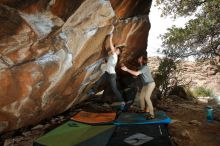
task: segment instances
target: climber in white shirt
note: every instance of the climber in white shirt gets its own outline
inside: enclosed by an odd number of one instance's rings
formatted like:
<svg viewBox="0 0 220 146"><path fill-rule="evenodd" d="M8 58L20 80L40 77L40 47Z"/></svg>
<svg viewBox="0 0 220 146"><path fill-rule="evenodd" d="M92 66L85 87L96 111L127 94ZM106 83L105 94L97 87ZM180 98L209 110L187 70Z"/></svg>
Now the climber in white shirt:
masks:
<svg viewBox="0 0 220 146"><path fill-rule="evenodd" d="M110 33L109 32L110 38L110 48L109 55L106 66L105 71L105 72L95 84L93 88L88 92L88 95L93 95L97 92L97 88L102 84L107 81L109 84L113 92L117 98L120 103L120 110L123 110L125 105L124 99L123 98L120 92L117 87L116 80L116 73L115 68L118 61L118 56L121 52L122 51L118 48L120 47L114 47L113 42L112 42L114 26L112 26L112 29Z"/></svg>

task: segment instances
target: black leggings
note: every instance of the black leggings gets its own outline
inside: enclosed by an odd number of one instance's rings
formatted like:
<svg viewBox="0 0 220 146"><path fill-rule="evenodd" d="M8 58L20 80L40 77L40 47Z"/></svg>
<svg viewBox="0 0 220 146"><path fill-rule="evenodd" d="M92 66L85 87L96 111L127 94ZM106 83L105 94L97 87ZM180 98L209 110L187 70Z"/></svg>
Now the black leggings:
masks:
<svg viewBox="0 0 220 146"><path fill-rule="evenodd" d="M121 94L118 89L117 87L116 80L116 74L110 74L106 72L105 72L95 84L93 88L94 91L97 92L97 88L102 84L107 81L109 83L110 83L111 88L113 92L116 96L120 102L124 101Z"/></svg>

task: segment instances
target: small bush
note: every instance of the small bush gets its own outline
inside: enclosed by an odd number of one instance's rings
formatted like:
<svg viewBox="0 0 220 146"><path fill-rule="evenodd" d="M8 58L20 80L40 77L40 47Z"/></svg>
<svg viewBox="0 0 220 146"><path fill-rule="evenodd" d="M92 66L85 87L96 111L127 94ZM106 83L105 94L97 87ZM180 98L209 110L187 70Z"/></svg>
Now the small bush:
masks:
<svg viewBox="0 0 220 146"><path fill-rule="evenodd" d="M169 93L172 89L174 85L171 85L170 81L172 80L170 79L174 79L174 74L176 70L177 66L176 68L176 62L172 59L168 58L164 58L160 60L160 62L157 72L155 74L154 78L156 83L156 87L160 89L161 93L161 96L162 98L168 96Z"/></svg>
<svg viewBox="0 0 220 146"><path fill-rule="evenodd" d="M198 87L194 88L192 92L195 98L196 97L203 96L201 97L213 96L213 93L211 89L207 89L203 87Z"/></svg>

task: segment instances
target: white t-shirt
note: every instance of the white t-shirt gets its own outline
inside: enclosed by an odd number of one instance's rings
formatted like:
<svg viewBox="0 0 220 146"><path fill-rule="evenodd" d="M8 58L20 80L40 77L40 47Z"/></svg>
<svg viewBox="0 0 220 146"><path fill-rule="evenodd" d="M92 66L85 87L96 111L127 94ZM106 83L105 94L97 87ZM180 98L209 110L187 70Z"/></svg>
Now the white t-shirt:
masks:
<svg viewBox="0 0 220 146"><path fill-rule="evenodd" d="M107 66L106 67L106 71L110 74L116 74L115 69L118 59L118 55L115 53L114 53L108 57Z"/></svg>

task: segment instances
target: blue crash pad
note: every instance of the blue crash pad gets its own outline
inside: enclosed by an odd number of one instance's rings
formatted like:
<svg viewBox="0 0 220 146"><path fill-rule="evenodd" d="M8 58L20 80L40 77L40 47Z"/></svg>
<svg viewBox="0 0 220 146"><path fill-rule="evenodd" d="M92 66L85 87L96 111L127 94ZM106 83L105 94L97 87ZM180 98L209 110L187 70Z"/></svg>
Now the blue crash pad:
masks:
<svg viewBox="0 0 220 146"><path fill-rule="evenodd" d="M156 113L155 111L155 118L153 119L147 119L145 118L146 114L147 113L128 113L122 112L114 122L115 125L126 125L143 124L169 124L171 121L172 120L168 117L167 117L166 113L161 111L157 111Z"/></svg>

